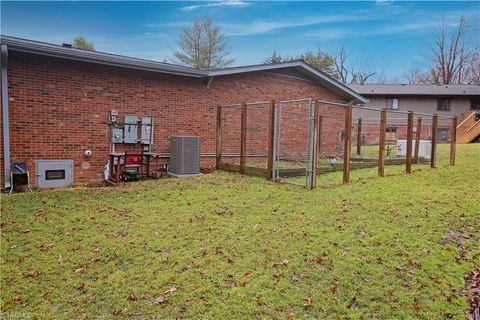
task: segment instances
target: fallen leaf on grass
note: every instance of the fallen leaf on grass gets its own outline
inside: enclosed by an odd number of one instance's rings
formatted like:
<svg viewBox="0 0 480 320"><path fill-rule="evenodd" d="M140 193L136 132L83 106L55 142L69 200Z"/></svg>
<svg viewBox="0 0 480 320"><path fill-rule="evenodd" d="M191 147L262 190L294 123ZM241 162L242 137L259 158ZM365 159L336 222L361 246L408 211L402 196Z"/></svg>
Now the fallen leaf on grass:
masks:
<svg viewBox="0 0 480 320"><path fill-rule="evenodd" d="M186 266L181 269L181 272L184 272L197 267L196 263L194 262L190 262L190 263L186 265Z"/></svg>
<svg viewBox="0 0 480 320"><path fill-rule="evenodd" d="M420 308L418 304L413 304L412 306L415 312L419 312L420 310Z"/></svg>
<svg viewBox="0 0 480 320"><path fill-rule="evenodd" d="M60 266L61 265L63 264L63 260L62 255L59 255L58 259L57 257L57 262Z"/></svg>
<svg viewBox="0 0 480 320"><path fill-rule="evenodd" d="M13 300L13 303L17 305L20 305L24 307L26 306L26 304L21 297L17 296L15 296Z"/></svg>
<svg viewBox="0 0 480 320"><path fill-rule="evenodd" d="M350 302L347 308L351 309L354 308L358 307L358 304L356 298L354 297Z"/></svg>
<svg viewBox="0 0 480 320"><path fill-rule="evenodd" d="M24 271L23 274L24 276L29 277L36 277L40 275L40 272L35 270L27 270L29 271Z"/></svg>
<svg viewBox="0 0 480 320"><path fill-rule="evenodd" d="M76 269L75 268L74 273L83 273L85 271L85 267L81 267Z"/></svg>
<svg viewBox="0 0 480 320"><path fill-rule="evenodd" d="M138 299L138 297L134 294L136 293L131 292L129 296L126 298L130 301L137 301Z"/></svg>
<svg viewBox="0 0 480 320"><path fill-rule="evenodd" d="M155 298L155 302L159 304L162 304L166 302L166 298L162 295L159 296Z"/></svg>
<svg viewBox="0 0 480 320"><path fill-rule="evenodd" d="M332 294L336 294L337 292L337 287L336 286L332 286L330 289L332 293Z"/></svg>
<svg viewBox="0 0 480 320"><path fill-rule="evenodd" d="M24 229L19 231L21 232L19 233L25 234L30 232L30 230L28 229Z"/></svg>
<svg viewBox="0 0 480 320"><path fill-rule="evenodd" d="M307 275L303 272L298 273L300 274L296 274L292 275L291 279L293 282L297 282L302 279L307 277Z"/></svg>
<svg viewBox="0 0 480 320"><path fill-rule="evenodd" d="M246 282L246 279L243 278L239 280L238 283L239 286L245 286Z"/></svg>
<svg viewBox="0 0 480 320"><path fill-rule="evenodd" d="M282 261L278 263L274 263L273 266L277 266L281 265L285 266L289 264L289 260L287 259L283 259Z"/></svg>
<svg viewBox="0 0 480 320"><path fill-rule="evenodd" d="M323 258L320 256L319 256L315 258L314 261L319 264L322 264L323 262Z"/></svg>
<svg viewBox="0 0 480 320"><path fill-rule="evenodd" d="M309 307L313 306L313 299L308 297L304 299L305 301L304 305L305 307Z"/></svg>
<svg viewBox="0 0 480 320"><path fill-rule="evenodd" d="M47 213L46 209L42 208L40 209L38 209L35 215L38 217L41 216L45 216Z"/></svg>
<svg viewBox="0 0 480 320"><path fill-rule="evenodd" d="M164 292L162 293L165 294L173 293L177 291L177 288L173 287L171 287L171 288L167 290Z"/></svg>

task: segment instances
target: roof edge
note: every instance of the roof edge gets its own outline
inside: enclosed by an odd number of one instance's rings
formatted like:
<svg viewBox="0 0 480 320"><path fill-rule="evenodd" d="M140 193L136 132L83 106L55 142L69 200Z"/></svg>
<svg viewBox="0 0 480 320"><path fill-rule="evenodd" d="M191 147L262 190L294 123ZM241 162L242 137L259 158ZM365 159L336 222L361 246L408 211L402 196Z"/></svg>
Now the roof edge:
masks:
<svg viewBox="0 0 480 320"><path fill-rule="evenodd" d="M31 53L42 55L81 61L130 68L187 76L198 77L205 77L208 73L205 71L188 67L170 64L149 60L113 54L96 51L91 51L74 48L69 48L58 45L8 36L0 35L0 43L7 45L8 50Z"/></svg>
<svg viewBox="0 0 480 320"><path fill-rule="evenodd" d="M261 64L227 68L210 70L208 72L208 76L213 77L253 72L273 70L283 68L300 67L307 71L311 74L325 82L329 86L334 88L338 91L345 94L348 97L355 101L366 103L367 99L342 83L332 78L309 64L303 60L292 60L292 61L270 64Z"/></svg>

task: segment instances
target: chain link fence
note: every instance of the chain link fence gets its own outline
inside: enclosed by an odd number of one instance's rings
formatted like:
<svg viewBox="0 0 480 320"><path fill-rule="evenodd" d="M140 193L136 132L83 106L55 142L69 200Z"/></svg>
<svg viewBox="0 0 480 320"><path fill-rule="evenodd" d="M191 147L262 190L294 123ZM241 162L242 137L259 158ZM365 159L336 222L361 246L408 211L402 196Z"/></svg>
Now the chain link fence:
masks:
<svg viewBox="0 0 480 320"><path fill-rule="evenodd" d="M351 105L337 102L306 98L290 100L254 102L219 106L217 113L217 169L238 172L242 174L262 176L277 181L302 186L310 189L316 186L326 187L352 181L360 181L380 176L401 174L421 170L427 166L440 167L454 163L456 120L452 117Z"/></svg>

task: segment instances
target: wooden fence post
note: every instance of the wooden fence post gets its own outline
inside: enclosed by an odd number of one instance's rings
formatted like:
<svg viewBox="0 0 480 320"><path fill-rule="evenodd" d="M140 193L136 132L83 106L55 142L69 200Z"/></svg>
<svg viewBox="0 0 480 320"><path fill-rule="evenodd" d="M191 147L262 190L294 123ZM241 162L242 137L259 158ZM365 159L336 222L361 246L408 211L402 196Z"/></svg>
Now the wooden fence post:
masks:
<svg viewBox="0 0 480 320"><path fill-rule="evenodd" d="M216 169L218 170L220 166L221 162L222 152L222 117L221 108L222 108L219 104L217 107L216 132Z"/></svg>
<svg viewBox="0 0 480 320"><path fill-rule="evenodd" d="M407 125L407 131L406 162L406 166L405 171L406 169L406 174L410 174L411 172L412 158L412 150L413 130L413 121L414 113L411 111L408 112Z"/></svg>
<svg viewBox="0 0 480 320"><path fill-rule="evenodd" d="M379 142L379 147L378 168L378 175L382 177L384 176L384 169L385 151L386 129L387 116L387 112L385 108L381 111L380 126L380 130L379 135L380 133Z"/></svg>
<svg viewBox="0 0 480 320"><path fill-rule="evenodd" d="M318 159L318 153L319 149L318 145L319 141L319 114L318 101L314 99L313 103L314 111L314 122L313 131L314 129L313 136L313 159L312 164L313 162L312 173L312 188L316 188L317 171Z"/></svg>
<svg viewBox="0 0 480 320"><path fill-rule="evenodd" d="M450 145L450 165L455 165L456 149L456 145L457 125L457 116L454 116L452 119L452 131Z"/></svg>
<svg viewBox="0 0 480 320"><path fill-rule="evenodd" d="M346 108L345 113L345 117L344 140L344 157L343 162L344 160L343 167L343 183L350 183L350 168L351 138L352 116L352 105L350 104Z"/></svg>
<svg viewBox="0 0 480 320"><path fill-rule="evenodd" d="M419 162L419 148L421 137L421 133L422 119L421 117L417 117L416 134L415 142L414 157L414 162L417 163Z"/></svg>
<svg viewBox="0 0 480 320"><path fill-rule="evenodd" d="M435 168L436 166L436 140L437 136L438 120L438 114L434 114L432 120L432 128L431 147L431 168Z"/></svg>
<svg viewBox="0 0 480 320"><path fill-rule="evenodd" d="M275 118L274 120L275 114L275 100L271 100L269 107L268 140L268 150L267 177L268 181L273 179L273 175L274 147L274 138Z"/></svg>
<svg viewBox="0 0 480 320"><path fill-rule="evenodd" d="M241 135L240 140L241 144L240 153L240 174L244 175L245 174L246 152L246 147L247 115L247 105L244 101L241 105Z"/></svg>
<svg viewBox="0 0 480 320"><path fill-rule="evenodd" d="M358 119L357 130L357 155L361 155L361 151L362 133L362 119L360 118Z"/></svg>

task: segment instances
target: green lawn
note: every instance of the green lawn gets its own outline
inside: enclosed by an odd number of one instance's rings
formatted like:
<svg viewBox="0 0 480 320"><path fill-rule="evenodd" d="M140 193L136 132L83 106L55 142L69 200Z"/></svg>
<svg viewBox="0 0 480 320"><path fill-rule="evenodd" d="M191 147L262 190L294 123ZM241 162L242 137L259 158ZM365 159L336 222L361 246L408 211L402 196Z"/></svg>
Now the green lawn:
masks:
<svg viewBox="0 0 480 320"><path fill-rule="evenodd" d="M432 169L425 165L409 176L399 174L382 178L373 178L372 169L365 170L366 180L360 170L352 173L353 183L308 191L299 187L266 182L262 179L219 172L185 180L171 179L133 183L123 187L95 189L70 189L8 195L2 195L1 228L1 308L4 318L41 318L45 319L100 318L107 319L138 318L145 319L198 318L219 319L320 318L437 319L450 317L464 319L467 303L463 297L464 275L480 265L480 197L479 193L480 145L458 145L457 166ZM338 180L335 172L331 181ZM328 181L329 175L319 177Z"/></svg>

